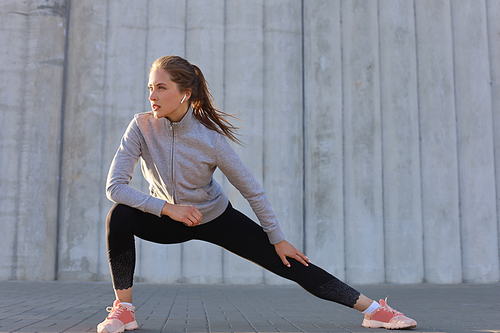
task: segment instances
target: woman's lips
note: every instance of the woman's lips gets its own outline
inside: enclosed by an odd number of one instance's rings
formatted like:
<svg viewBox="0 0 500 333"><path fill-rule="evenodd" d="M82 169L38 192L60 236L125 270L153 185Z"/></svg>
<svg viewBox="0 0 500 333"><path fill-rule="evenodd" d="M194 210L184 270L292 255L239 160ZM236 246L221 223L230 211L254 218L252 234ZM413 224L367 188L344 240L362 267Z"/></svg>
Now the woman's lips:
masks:
<svg viewBox="0 0 500 333"><path fill-rule="evenodd" d="M158 114L157 112L160 107L159 105L153 104L152 107L153 114L154 118L158 119Z"/></svg>

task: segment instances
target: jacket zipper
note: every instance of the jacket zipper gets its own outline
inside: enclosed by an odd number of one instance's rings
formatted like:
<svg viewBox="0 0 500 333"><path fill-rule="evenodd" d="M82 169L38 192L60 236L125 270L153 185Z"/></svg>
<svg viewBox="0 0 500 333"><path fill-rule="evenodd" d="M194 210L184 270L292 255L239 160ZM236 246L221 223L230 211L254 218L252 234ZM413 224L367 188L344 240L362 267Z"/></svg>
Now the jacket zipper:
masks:
<svg viewBox="0 0 500 333"><path fill-rule="evenodd" d="M176 196L175 191L176 193L176 188L174 180L174 159L175 139L175 133L173 127L172 122L170 122L170 129L172 134L171 163L171 174L172 194L172 198L174 205L176 202Z"/></svg>

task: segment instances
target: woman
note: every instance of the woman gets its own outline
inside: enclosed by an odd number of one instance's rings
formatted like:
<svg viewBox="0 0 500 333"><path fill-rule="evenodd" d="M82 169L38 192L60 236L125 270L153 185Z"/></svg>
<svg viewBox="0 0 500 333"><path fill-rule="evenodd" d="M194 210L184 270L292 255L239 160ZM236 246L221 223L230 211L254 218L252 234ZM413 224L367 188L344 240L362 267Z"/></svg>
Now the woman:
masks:
<svg viewBox="0 0 500 333"><path fill-rule="evenodd" d="M153 242L165 244L179 243L194 239L206 241L218 245L271 271L278 275L296 282L312 294L353 308L366 313L362 326L368 327L407 328L416 326L417 322L390 308L383 299L378 303L368 298L320 268L312 264L303 253L287 242L262 188L226 141L226 137L238 143L236 128L225 119L229 115L216 109L206 81L200 69L179 56L167 56L157 59L151 66L148 84L152 111L136 114L126 130L110 168L107 184L107 197L116 203L109 212L107 219L107 243L109 260L116 300L108 310L110 314L98 327L98 332L120 332L137 328L132 300L135 259L134 236ZM218 167L248 201L260 222L260 226L232 207L220 186L213 178L213 173ZM149 184L150 194L140 192L129 185L135 167L140 159L143 175Z"/></svg>

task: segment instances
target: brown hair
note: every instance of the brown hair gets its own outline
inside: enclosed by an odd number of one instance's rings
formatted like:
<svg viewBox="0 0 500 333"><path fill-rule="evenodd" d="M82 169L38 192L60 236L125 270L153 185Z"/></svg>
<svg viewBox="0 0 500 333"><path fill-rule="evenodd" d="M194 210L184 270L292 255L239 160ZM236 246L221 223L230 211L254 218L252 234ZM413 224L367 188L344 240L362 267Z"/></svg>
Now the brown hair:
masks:
<svg viewBox="0 0 500 333"><path fill-rule="evenodd" d="M191 91L190 103L193 108L193 113L198 120L206 127L228 137L231 140L237 143L242 143L237 137L237 128L228 121L226 117L237 118L220 110L219 109L212 95L209 90L208 85L201 70L197 66L178 56L169 55L159 58L153 62L150 72L156 68L164 70L168 72L172 81L177 84L178 88L182 92L189 90Z"/></svg>

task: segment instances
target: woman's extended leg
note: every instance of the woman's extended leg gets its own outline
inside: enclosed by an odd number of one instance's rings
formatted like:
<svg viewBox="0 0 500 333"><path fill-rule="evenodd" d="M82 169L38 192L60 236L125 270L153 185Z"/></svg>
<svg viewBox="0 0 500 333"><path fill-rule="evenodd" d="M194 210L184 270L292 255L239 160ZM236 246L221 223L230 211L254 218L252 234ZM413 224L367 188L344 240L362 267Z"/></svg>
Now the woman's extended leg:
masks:
<svg viewBox="0 0 500 333"><path fill-rule="evenodd" d="M278 275L296 282L309 292L321 298L342 304L352 308L356 305L362 311L371 304L371 300L363 297L359 303L361 293L357 291L314 264L310 264L307 267L289 257L291 267L285 266L275 251L274 246L270 244L267 235L260 226L238 211L229 206L227 210L217 219L209 223L195 227L197 238L216 244L242 257L252 261L270 271Z"/></svg>
<svg viewBox="0 0 500 333"><path fill-rule="evenodd" d="M315 296L342 304L360 311L371 310L369 314L365 313L365 318L362 326L369 327L402 328L416 327L416 322L391 308L382 301L382 306L363 295L356 290L314 264L304 265L293 259L288 258L292 267L285 266L277 254L273 245L269 243L267 235L260 226L241 213L230 207L217 219L207 224L194 228L197 232L197 238L216 244L232 252L257 264L278 275L296 282Z"/></svg>

